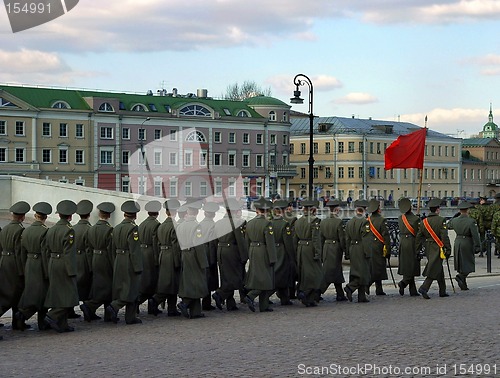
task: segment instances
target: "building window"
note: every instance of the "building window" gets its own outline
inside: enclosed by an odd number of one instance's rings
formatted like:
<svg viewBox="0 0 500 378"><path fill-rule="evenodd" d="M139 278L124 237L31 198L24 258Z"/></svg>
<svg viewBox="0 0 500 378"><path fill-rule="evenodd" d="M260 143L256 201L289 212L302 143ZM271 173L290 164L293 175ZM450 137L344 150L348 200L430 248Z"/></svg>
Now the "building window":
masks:
<svg viewBox="0 0 500 378"><path fill-rule="evenodd" d="M451 146L451 153L452 157L455 157L455 146Z"/></svg>
<svg viewBox="0 0 500 378"><path fill-rule="evenodd" d="M270 145L275 145L277 144L276 140L276 136L275 134L271 134L270 137Z"/></svg>
<svg viewBox="0 0 500 378"><path fill-rule="evenodd" d="M15 130L15 136L25 136L25 125L23 121L16 121Z"/></svg>
<svg viewBox="0 0 500 378"><path fill-rule="evenodd" d="M113 139L113 128L111 127L101 127L100 130L100 138L103 139Z"/></svg>
<svg viewBox="0 0 500 378"><path fill-rule="evenodd" d="M372 154L374 153L374 143L372 142L370 142L369 147L369 153Z"/></svg>
<svg viewBox="0 0 500 378"><path fill-rule="evenodd" d="M155 150L154 153L154 165L159 166L163 165L162 164L162 151L160 150Z"/></svg>
<svg viewBox="0 0 500 378"><path fill-rule="evenodd" d="M202 197L206 197L207 195L207 182L203 181L201 182L200 183L200 196Z"/></svg>
<svg viewBox="0 0 500 378"><path fill-rule="evenodd" d="M438 156L441 156L442 154L442 146L440 146L442 145L438 146Z"/></svg>
<svg viewBox="0 0 500 378"><path fill-rule="evenodd" d="M162 138L162 130L160 129L155 129L154 132L154 140L161 140Z"/></svg>
<svg viewBox="0 0 500 378"><path fill-rule="evenodd" d="M288 112L285 111L283 114L282 118L282 122L288 122Z"/></svg>
<svg viewBox="0 0 500 378"><path fill-rule="evenodd" d="M258 181L256 184L256 195L258 196L262 196L263 194L263 183L262 181Z"/></svg>
<svg viewBox="0 0 500 378"><path fill-rule="evenodd" d="M306 170L305 168L301 168L301 179L305 179L306 177Z"/></svg>
<svg viewBox="0 0 500 378"><path fill-rule="evenodd" d="M75 153L75 163L78 164L84 164L84 150L76 150Z"/></svg>
<svg viewBox="0 0 500 378"><path fill-rule="evenodd" d="M231 197L235 197L236 195L236 183L235 179L232 178L228 180L228 195Z"/></svg>
<svg viewBox="0 0 500 378"><path fill-rule="evenodd" d="M45 121L42 125L42 137L51 137L51 124L46 122Z"/></svg>
<svg viewBox="0 0 500 378"><path fill-rule="evenodd" d="M222 164L222 154L220 153L215 153L214 156L214 166L221 166Z"/></svg>
<svg viewBox="0 0 500 378"><path fill-rule="evenodd" d="M25 162L25 149L23 148L16 148L15 151L15 162Z"/></svg>
<svg viewBox="0 0 500 378"><path fill-rule="evenodd" d="M250 194L250 182L248 181L244 181L243 184L243 195L248 197Z"/></svg>
<svg viewBox="0 0 500 378"><path fill-rule="evenodd" d="M157 197L161 197L162 195L162 183L161 179L155 179L154 182L154 195Z"/></svg>
<svg viewBox="0 0 500 378"><path fill-rule="evenodd" d="M177 153L175 152L170 152L169 155L169 165L177 166Z"/></svg>
<svg viewBox="0 0 500 378"><path fill-rule="evenodd" d="M218 178L215 182L215 191L214 196L217 197L221 197L222 195L223 190L222 185L222 181L219 179Z"/></svg>
<svg viewBox="0 0 500 378"><path fill-rule="evenodd" d="M101 112L114 112L114 108L109 103L105 102L100 105L99 110Z"/></svg>
<svg viewBox="0 0 500 378"><path fill-rule="evenodd" d="M130 140L130 129L128 128L123 128L122 131L122 139L126 140Z"/></svg>
<svg viewBox="0 0 500 378"><path fill-rule="evenodd" d="M145 112L146 110L145 106L141 104L137 104L133 106L131 110L133 111L140 112Z"/></svg>
<svg viewBox="0 0 500 378"><path fill-rule="evenodd" d="M146 188L147 180L143 176L138 178L138 191L141 195L145 194L147 190Z"/></svg>
<svg viewBox="0 0 500 378"><path fill-rule="evenodd" d="M364 172L363 167L359 167L358 170L358 176L361 180L364 176ZM392 174L392 169L391 172Z"/></svg>
<svg viewBox="0 0 500 378"><path fill-rule="evenodd" d="M348 178L354 178L354 167L348 167Z"/></svg>
<svg viewBox="0 0 500 378"><path fill-rule="evenodd" d="M237 113L237 117L249 117L249 113L247 111L243 110L242 110Z"/></svg>
<svg viewBox="0 0 500 378"><path fill-rule="evenodd" d="M198 105L192 104L194 105L189 105L184 107L179 110L179 114L182 116L188 116L207 117L211 117L211 113L210 110L200 105Z"/></svg>
<svg viewBox="0 0 500 378"><path fill-rule="evenodd" d="M338 170L338 177L339 179L343 179L344 177L344 167L339 167Z"/></svg>
<svg viewBox="0 0 500 378"><path fill-rule="evenodd" d="M265 157L261 154L257 154L256 157L256 167L263 167L263 157Z"/></svg>
<svg viewBox="0 0 500 378"><path fill-rule="evenodd" d="M177 197L177 190L178 184L177 180L170 180L169 187L170 197Z"/></svg>
<svg viewBox="0 0 500 378"><path fill-rule="evenodd" d="M244 167L248 167L250 166L249 162L250 164L250 155L248 153L244 153L242 156L242 166Z"/></svg>
<svg viewBox="0 0 500 378"><path fill-rule="evenodd" d="M270 111L269 114L269 121L276 121L277 117L276 119L276 112L274 111Z"/></svg>
<svg viewBox="0 0 500 378"><path fill-rule="evenodd" d="M331 144L330 142L326 142L325 145L325 154L330 154L331 152Z"/></svg>
<svg viewBox="0 0 500 378"><path fill-rule="evenodd" d="M282 145L286 145L285 146L289 144L289 139L287 134L283 134L282 139Z"/></svg>
<svg viewBox="0 0 500 378"><path fill-rule="evenodd" d="M84 125L82 124L76 124L75 129L75 138L80 138L78 139L84 138Z"/></svg>
<svg viewBox="0 0 500 378"><path fill-rule="evenodd" d="M206 142L206 138L205 138L204 134L197 130L195 130L190 132L189 133L185 139L188 142Z"/></svg>
<svg viewBox="0 0 500 378"><path fill-rule="evenodd" d="M234 152L230 152L228 155L228 165L233 167L236 166L236 153Z"/></svg>
<svg viewBox="0 0 500 378"><path fill-rule="evenodd" d="M207 165L207 151L205 150L201 150L200 153L199 159L199 163L200 167L206 167Z"/></svg>
<svg viewBox="0 0 500 378"><path fill-rule="evenodd" d="M0 135L7 135L7 122L4 120L0 120Z"/></svg>
<svg viewBox="0 0 500 378"><path fill-rule="evenodd" d="M354 153L355 151L354 142L348 142L348 153Z"/></svg>
<svg viewBox="0 0 500 378"><path fill-rule="evenodd" d="M243 144L249 144L249 135L248 133L244 133L243 136Z"/></svg>
<svg viewBox="0 0 500 378"><path fill-rule="evenodd" d="M318 177L319 171L317 167L316 167L314 168L313 169L313 178L317 179L319 176Z"/></svg>
<svg viewBox="0 0 500 378"><path fill-rule="evenodd" d="M144 128L140 128L139 130L138 128L138 140L146 140L146 130Z"/></svg>
<svg viewBox="0 0 500 378"><path fill-rule="evenodd" d="M65 138L68 137L68 127L66 123L60 123L59 128L59 137Z"/></svg>
<svg viewBox="0 0 500 378"><path fill-rule="evenodd" d="M302 143L300 144L301 150L300 154L301 153L302 154L306 154L306 143Z"/></svg>
<svg viewBox="0 0 500 378"><path fill-rule="evenodd" d="M364 144L363 142L359 142L358 146L359 152L359 153L363 153L364 151Z"/></svg>
<svg viewBox="0 0 500 378"><path fill-rule="evenodd" d="M192 155L193 155L192 151L188 150L187 149L184 153L184 165L187 166L192 166L193 162L192 161Z"/></svg>
<svg viewBox="0 0 500 378"><path fill-rule="evenodd" d="M100 152L100 164L104 165L108 165L113 164L113 149L101 149Z"/></svg>
<svg viewBox="0 0 500 378"><path fill-rule="evenodd" d="M431 147L431 156L435 156L435 147L433 144Z"/></svg>
<svg viewBox="0 0 500 378"><path fill-rule="evenodd" d="M123 150L122 153L122 164L124 165L128 165L130 162L130 151Z"/></svg>
<svg viewBox="0 0 500 378"><path fill-rule="evenodd" d="M236 134L234 132L230 132L229 134L228 143L232 143L232 144L236 143Z"/></svg>
<svg viewBox="0 0 500 378"><path fill-rule="evenodd" d="M290 154L294 154L294 144L290 144L289 149L290 147Z"/></svg>
<svg viewBox="0 0 500 378"><path fill-rule="evenodd" d="M263 144L263 134L259 133L260 134L256 134L256 144Z"/></svg>
<svg viewBox="0 0 500 378"><path fill-rule="evenodd" d="M222 141L221 132L217 131L215 132L214 133L214 143L221 143Z"/></svg>
<svg viewBox="0 0 500 378"><path fill-rule="evenodd" d="M63 164L67 164L68 162L68 152L67 148L63 148L59 149L59 163Z"/></svg>
<svg viewBox="0 0 500 378"><path fill-rule="evenodd" d="M49 149L43 149L42 152L42 163L50 163L52 162L51 155L51 150Z"/></svg>
<svg viewBox="0 0 500 378"><path fill-rule="evenodd" d="M325 172L325 178L327 179L331 178L331 169L330 167L326 167Z"/></svg>
<svg viewBox="0 0 500 378"><path fill-rule="evenodd" d="M169 140L172 141L177 141L177 131L175 130L169 130Z"/></svg>
<svg viewBox="0 0 500 378"><path fill-rule="evenodd" d="M130 180L127 178L123 178L122 180L121 191L127 193L131 192L130 191Z"/></svg>
<svg viewBox="0 0 500 378"><path fill-rule="evenodd" d="M451 169L451 179L454 180L455 178L455 169Z"/></svg>
<svg viewBox="0 0 500 378"><path fill-rule="evenodd" d="M344 142L338 142L338 153L343 153L344 151Z"/></svg>
<svg viewBox="0 0 500 378"><path fill-rule="evenodd" d="M467 169L464 169L463 174L463 179L466 180L467 180Z"/></svg>
<svg viewBox="0 0 500 378"><path fill-rule="evenodd" d="M313 152L314 154L318 154L319 149L318 148L318 143L314 142L313 145Z"/></svg>
<svg viewBox="0 0 500 378"><path fill-rule="evenodd" d="M191 197L192 195L192 183L190 181L186 181L184 184L184 193L186 197Z"/></svg>

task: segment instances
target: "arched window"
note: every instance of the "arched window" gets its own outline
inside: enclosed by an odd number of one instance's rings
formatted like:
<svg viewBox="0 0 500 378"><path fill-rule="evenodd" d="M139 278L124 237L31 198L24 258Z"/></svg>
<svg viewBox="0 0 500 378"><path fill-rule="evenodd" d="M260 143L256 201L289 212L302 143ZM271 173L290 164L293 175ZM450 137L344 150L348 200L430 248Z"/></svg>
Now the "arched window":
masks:
<svg viewBox="0 0 500 378"><path fill-rule="evenodd" d="M269 121L276 121L276 112L274 111L270 111L269 114Z"/></svg>
<svg viewBox="0 0 500 378"><path fill-rule="evenodd" d="M105 102L101 104L99 108L99 111L104 112L114 112L114 108L107 102Z"/></svg>
<svg viewBox="0 0 500 378"><path fill-rule="evenodd" d="M52 108L59 109L70 109L70 108L69 104L64 101L56 101L52 106Z"/></svg>
<svg viewBox="0 0 500 378"><path fill-rule="evenodd" d="M147 108L142 104L137 104L133 106L131 110L133 111L140 112L146 112L147 110Z"/></svg>
<svg viewBox="0 0 500 378"><path fill-rule="evenodd" d="M206 138L205 138L204 134L197 130L193 130L195 131L191 131L186 137L185 140L188 142L206 142Z"/></svg>
<svg viewBox="0 0 500 378"><path fill-rule="evenodd" d="M288 120L288 112L284 111L286 112L283 113L282 122L288 122L289 118Z"/></svg>
<svg viewBox="0 0 500 378"><path fill-rule="evenodd" d="M207 117L211 117L212 115L211 111L205 107L200 105L192 104L193 105L188 105L180 109L179 114L182 116L190 116Z"/></svg>
<svg viewBox="0 0 500 378"><path fill-rule="evenodd" d="M250 114L245 110L240 110L237 114L238 117L250 117Z"/></svg>

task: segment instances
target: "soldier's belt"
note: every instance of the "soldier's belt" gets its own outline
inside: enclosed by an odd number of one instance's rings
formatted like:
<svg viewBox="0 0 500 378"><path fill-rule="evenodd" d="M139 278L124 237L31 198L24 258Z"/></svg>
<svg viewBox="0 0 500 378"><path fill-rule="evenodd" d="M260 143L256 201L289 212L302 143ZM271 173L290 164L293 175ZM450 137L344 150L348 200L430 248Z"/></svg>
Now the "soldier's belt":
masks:
<svg viewBox="0 0 500 378"><path fill-rule="evenodd" d="M160 245L160 250L167 250L172 248L172 246L162 245L161 247Z"/></svg>
<svg viewBox="0 0 500 378"><path fill-rule="evenodd" d="M456 238L466 239L467 238L471 238L471 236L467 235L456 235Z"/></svg>
<svg viewBox="0 0 500 378"><path fill-rule="evenodd" d="M119 249L117 249L116 252L118 254L125 254L129 252L129 250Z"/></svg>
<svg viewBox="0 0 500 378"><path fill-rule="evenodd" d="M250 246L261 246L261 245L265 246L267 244L263 242L252 242L251 241Z"/></svg>
<svg viewBox="0 0 500 378"><path fill-rule="evenodd" d="M9 251L2 251L1 255L4 256L9 256L14 255L14 253Z"/></svg>
<svg viewBox="0 0 500 378"><path fill-rule="evenodd" d="M276 248L277 247L280 247L282 243L275 243Z"/></svg>
<svg viewBox="0 0 500 378"><path fill-rule="evenodd" d="M299 240L298 243L300 245L308 245L313 241L309 240Z"/></svg>
<svg viewBox="0 0 500 378"><path fill-rule="evenodd" d="M93 250L93 254L96 255L101 255L105 252L102 250Z"/></svg>
<svg viewBox="0 0 500 378"><path fill-rule="evenodd" d="M218 247L231 247L232 245L233 244L227 243L223 243L219 242L218 245Z"/></svg>
<svg viewBox="0 0 500 378"><path fill-rule="evenodd" d="M404 234L402 235L406 238L410 238L409 237L415 238L416 237L412 234Z"/></svg>
<svg viewBox="0 0 500 378"><path fill-rule="evenodd" d="M62 257L62 254L60 253L52 253L50 254L51 258L55 258L58 259Z"/></svg>
<svg viewBox="0 0 500 378"><path fill-rule="evenodd" d="M140 247L143 248L148 248L152 246L152 244L140 244Z"/></svg>
<svg viewBox="0 0 500 378"><path fill-rule="evenodd" d="M357 240L351 240L350 244L353 245L355 245L361 243L361 241Z"/></svg>
<svg viewBox="0 0 500 378"><path fill-rule="evenodd" d="M335 244L339 241L338 240L328 239L323 243L328 244Z"/></svg>
<svg viewBox="0 0 500 378"><path fill-rule="evenodd" d="M78 250L75 252L80 255L81 254L85 252L86 251Z"/></svg>
<svg viewBox="0 0 500 378"><path fill-rule="evenodd" d="M41 253L28 253L27 256L34 259L38 259L41 255Z"/></svg>
<svg viewBox="0 0 500 378"><path fill-rule="evenodd" d="M195 248L193 247L188 247L190 248L185 248L180 251L188 251L195 250Z"/></svg>

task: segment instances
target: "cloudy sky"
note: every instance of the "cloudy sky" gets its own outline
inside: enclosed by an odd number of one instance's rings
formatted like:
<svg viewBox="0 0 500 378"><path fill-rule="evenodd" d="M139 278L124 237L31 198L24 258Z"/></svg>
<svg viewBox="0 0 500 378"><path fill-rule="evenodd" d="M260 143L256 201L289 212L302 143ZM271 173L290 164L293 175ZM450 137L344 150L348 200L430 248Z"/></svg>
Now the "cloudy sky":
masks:
<svg viewBox="0 0 500 378"><path fill-rule="evenodd" d="M294 89L293 77L300 72L309 76L314 84L314 114L321 116L338 116L408 121L423 126L426 114L430 129L461 137L475 135L488 120L490 101L500 123L500 1L494 0L285 0L192 0L188 2L176 0L80 0L79 4L64 16L43 25L17 33L12 33L5 8L0 10L0 82L137 92L144 93L149 90L178 88L179 93L195 92L199 88L207 88L210 96L221 97L230 84L253 81L264 88L270 88L272 95L288 103ZM293 106L295 110L307 112L307 105Z"/></svg>

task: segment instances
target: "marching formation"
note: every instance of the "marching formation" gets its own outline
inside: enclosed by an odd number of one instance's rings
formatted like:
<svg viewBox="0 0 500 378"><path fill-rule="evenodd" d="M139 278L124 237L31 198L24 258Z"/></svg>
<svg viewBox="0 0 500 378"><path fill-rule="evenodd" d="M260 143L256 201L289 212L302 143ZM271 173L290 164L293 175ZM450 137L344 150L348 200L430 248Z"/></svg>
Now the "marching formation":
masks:
<svg viewBox="0 0 500 378"><path fill-rule="evenodd" d="M167 316L183 316L191 319L204 317L203 311L219 310L236 311L238 307L236 297L252 311L271 312L269 296L276 294L282 306L293 305L292 299L297 299L306 307L316 307L331 284L335 287L337 301L353 301L353 295L357 290L357 302L369 302L370 287L374 285L375 295L384 296L382 281L388 279L387 272L390 267L390 240L386 219L382 216L378 200L359 200L354 202L355 216L344 224L339 216L340 202L334 199L326 202L331 212L324 221L316 217L317 201L303 200L303 215L297 220L288 201L278 200L273 203L263 198L254 202L256 216L248 222L242 219L241 204L230 198L224 201L225 215L221 220L215 221L220 204L193 199L182 205L175 199L148 202L144 207L149 216L139 225L134 222L140 209L138 202L128 201L122 203L123 221L114 227L108 222L115 209L114 203L104 202L97 205L100 220L92 226L89 221L94 206L88 199L75 203L66 199L57 204L58 222L50 228L45 225L47 217L54 210L46 201L33 205L35 221L25 229L22 223L32 207L22 200L11 207L12 221L0 231L0 316L12 309L12 329L22 331L31 326L26 322L36 314L38 330L52 329L60 333L74 331L67 319L81 317L73 310L78 305L86 322L101 320L96 311L102 306L104 310L104 322L117 323L120 309L125 308L125 324L139 324L140 304L147 302L147 313L157 316L166 308ZM466 278L474 269L474 254L482 252L480 233L476 220L468 215L471 203L463 202L459 205L460 213L447 223L439 214L441 200L433 199L429 203L430 214L423 220L412 212L411 200L404 198L399 201L400 216L398 220L400 234L398 272L403 278L397 285L402 296L408 286L410 295L430 299L428 292L433 281L437 280L440 297L447 297L443 261L447 263L452 251L447 228L453 228L457 235L453 248L454 266L458 273L455 279L462 290L468 290ZM427 263L422 274L426 279L417 290L415 277L420 276L420 251L424 245ZM350 261L349 281L343 288L344 278L342 264L344 258ZM74 226L70 223L75 212L81 218ZM157 219L163 210L167 219L162 224ZM197 222L199 211L204 211L204 220Z"/></svg>

